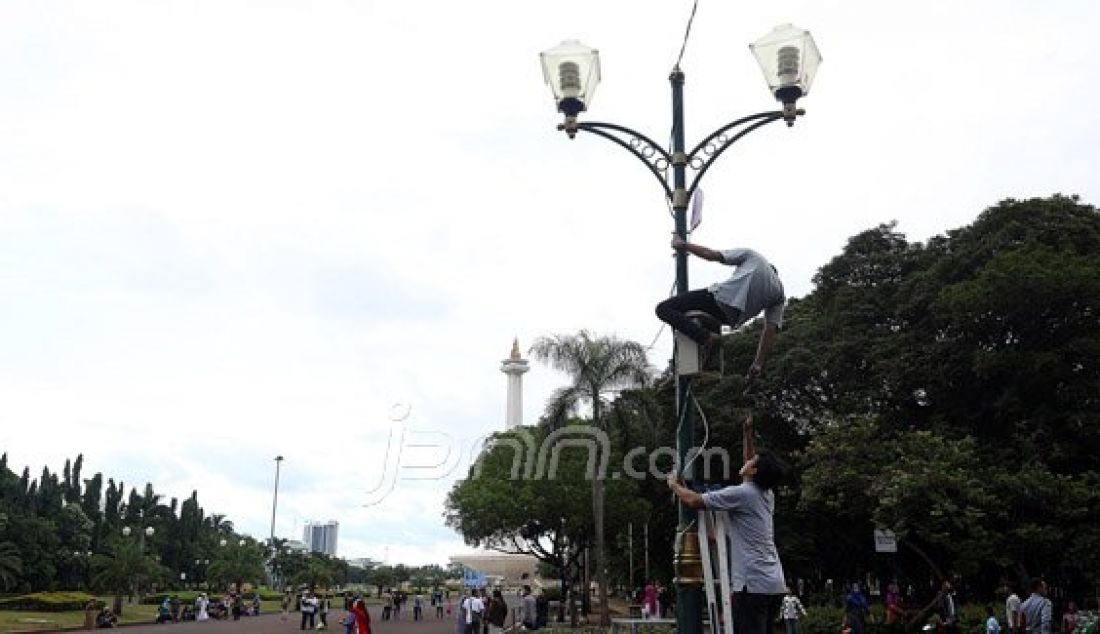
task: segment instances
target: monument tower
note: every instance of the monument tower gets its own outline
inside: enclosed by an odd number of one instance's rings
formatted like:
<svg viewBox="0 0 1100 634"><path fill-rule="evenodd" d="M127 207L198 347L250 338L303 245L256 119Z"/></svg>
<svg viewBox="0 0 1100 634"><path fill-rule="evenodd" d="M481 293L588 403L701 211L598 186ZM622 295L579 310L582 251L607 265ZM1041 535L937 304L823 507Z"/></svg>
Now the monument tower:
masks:
<svg viewBox="0 0 1100 634"><path fill-rule="evenodd" d="M514 339L510 357L502 362L501 371L508 375L507 405L505 423L505 429L509 430L522 425L522 375L529 370L528 361L521 358L518 343L518 339Z"/></svg>

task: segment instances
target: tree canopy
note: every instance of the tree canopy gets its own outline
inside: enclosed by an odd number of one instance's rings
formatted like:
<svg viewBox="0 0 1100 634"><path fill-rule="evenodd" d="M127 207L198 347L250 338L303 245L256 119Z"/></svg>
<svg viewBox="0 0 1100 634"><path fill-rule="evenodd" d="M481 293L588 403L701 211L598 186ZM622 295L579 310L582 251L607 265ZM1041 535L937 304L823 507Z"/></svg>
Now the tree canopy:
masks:
<svg viewBox="0 0 1100 634"><path fill-rule="evenodd" d="M972 224L913 243L890 222L851 237L842 251L819 269L809 295L791 299L767 372L747 399L739 376L697 381L693 390L705 415L709 445L739 456L740 421L748 409L756 415L759 443L791 457L793 480L777 492L776 537L788 577L819 586L826 580L903 577L924 589L940 575L963 578L978 593L1040 574L1072 594L1100 584L1100 297L1100 213L1072 196L1003 201L982 212ZM474 543L524 536L524 505L531 504L526 520L542 517L538 501L569 491L570 482L509 481L509 449L486 452L478 464L497 477L466 480L451 492L448 520ZM675 433L672 389L668 381L620 393L604 415L617 454L672 444ZM632 481L622 495L648 501L649 512L630 516L649 527L654 576L669 581L675 518L664 483L653 477ZM723 346L726 368L750 365L761 325L757 320L726 339ZM892 559L875 554L872 533L877 527L895 530L902 550ZM611 567L620 580L626 520L613 523ZM586 502L578 489L558 511L579 512Z"/></svg>

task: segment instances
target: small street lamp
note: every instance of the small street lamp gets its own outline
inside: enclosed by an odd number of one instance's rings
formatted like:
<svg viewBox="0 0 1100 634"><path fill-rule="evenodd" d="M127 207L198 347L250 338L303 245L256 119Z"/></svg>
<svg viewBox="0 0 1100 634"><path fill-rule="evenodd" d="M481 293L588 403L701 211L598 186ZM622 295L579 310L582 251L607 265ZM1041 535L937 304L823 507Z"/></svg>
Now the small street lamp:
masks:
<svg viewBox="0 0 1100 634"><path fill-rule="evenodd" d="M143 555L144 554L145 548L145 542L146 538L152 538L155 533L155 527L149 526L142 531L138 533L140 539L138 544ZM129 537L133 532L130 526L124 526L122 529L122 533L124 537Z"/></svg>
<svg viewBox="0 0 1100 634"><path fill-rule="evenodd" d="M785 24L776 27L769 33L750 45L750 49L756 57L770 89L778 101L783 104L784 118L789 126L793 125L797 112L795 104L800 97L807 96L821 58L811 34L790 24Z"/></svg>
<svg viewBox="0 0 1100 634"><path fill-rule="evenodd" d="M577 114L586 110L600 79L600 69L598 51L582 44L576 40L566 40L556 47L541 53L541 57L544 79L551 88L559 111L565 114L565 123L558 128L566 131L571 139L575 136Z"/></svg>
<svg viewBox="0 0 1100 634"><path fill-rule="evenodd" d="M90 585L90 561L93 554L92 550L84 551L77 550L72 552L74 560L80 569L76 574L81 577L86 585Z"/></svg>
<svg viewBox="0 0 1100 634"><path fill-rule="evenodd" d="M749 133L775 121L784 120L789 127L805 112L797 107L798 100L808 94L821 59L817 47L808 31L784 23L750 45L772 94L782 105L782 110L760 112L737 119L717 129L687 152L684 135L684 74L677 63L669 77L672 95L672 124L671 147L667 150L647 136L630 128L613 123L577 121L579 113L587 111L600 78L598 50L569 39L540 55L544 79L550 87L558 111L564 115L564 121L557 126L572 139L580 131L591 133L613 142L638 158L658 180L667 200L673 209L675 234L686 241L688 232L687 207L702 178L716 159L734 143ZM674 559L677 591L677 629L680 634L700 634L702 630L702 563L694 511L680 503ZM677 444L678 465L689 464L687 453L695 444L694 411L689 402L692 374L682 373L677 366L675 401L678 421ZM676 291L679 295L689 290L686 251L678 250L675 255ZM693 473L679 473L690 482ZM598 562L602 569L607 562Z"/></svg>
<svg viewBox="0 0 1100 634"><path fill-rule="evenodd" d="M155 533L155 529L151 526L147 526L144 530L138 532L139 542L139 551L143 557L145 553L145 544L146 538L152 538ZM133 531L130 526L124 526L122 529L123 536L129 538ZM159 563L159 555L155 557ZM140 594L140 587L139 589L139 596Z"/></svg>

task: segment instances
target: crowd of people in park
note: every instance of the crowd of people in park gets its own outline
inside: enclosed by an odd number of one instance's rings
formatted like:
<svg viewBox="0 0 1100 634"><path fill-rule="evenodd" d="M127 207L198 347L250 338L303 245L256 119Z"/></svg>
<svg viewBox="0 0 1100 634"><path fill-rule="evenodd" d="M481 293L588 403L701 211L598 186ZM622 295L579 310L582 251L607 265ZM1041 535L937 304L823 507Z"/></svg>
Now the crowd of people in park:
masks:
<svg viewBox="0 0 1100 634"><path fill-rule="evenodd" d="M231 591L213 600L204 592L199 594L192 603L184 602L174 595L165 596L158 605L154 619L157 624L229 619L238 620L243 616L255 616L260 614L261 600L259 594L254 592L248 598L241 592ZM119 610L117 605L113 609L100 600L92 599L86 605L84 611L85 616L83 630L117 628Z"/></svg>
<svg viewBox="0 0 1100 634"><path fill-rule="evenodd" d="M512 613L515 624L526 630L536 630L546 626L548 613L546 608L547 602L533 593L531 586L525 584L520 592L519 604L513 613L501 590L471 589L461 597L455 610L455 634L502 634L506 626L510 626L508 614ZM450 614L453 606L448 600L446 611Z"/></svg>
<svg viewBox="0 0 1100 634"><path fill-rule="evenodd" d="M862 584L854 583L847 587L842 598L844 617L841 626L841 634L864 634L868 624L877 622L872 611L872 598L882 595L882 624L889 630L903 631L908 618L922 618L924 632L928 634L959 634L963 631L961 607L954 585L950 581L944 580L929 604L926 600L930 593L919 599L911 584L903 594L896 580L886 584L884 591L873 586L869 589L873 596L869 596ZM1075 601L1064 596L1058 591L1052 592L1044 580L1038 578L1031 581L1024 599L1011 586L1005 585L994 591L995 596L1004 597L1004 611L992 604L986 604L981 628L985 634L1046 634L1095 633L1096 615L1094 611L1080 611ZM797 593L788 588L780 603L779 619L784 624L785 634L800 634L800 619L808 614ZM827 596L831 587L831 581L826 588ZM1057 597L1058 603L1051 599L1052 594Z"/></svg>

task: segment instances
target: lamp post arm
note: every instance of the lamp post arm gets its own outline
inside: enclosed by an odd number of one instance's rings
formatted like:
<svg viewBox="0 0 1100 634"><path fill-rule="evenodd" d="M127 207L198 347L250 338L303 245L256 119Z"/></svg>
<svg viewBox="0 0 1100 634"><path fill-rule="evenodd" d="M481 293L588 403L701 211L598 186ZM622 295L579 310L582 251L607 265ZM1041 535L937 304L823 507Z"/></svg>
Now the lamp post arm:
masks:
<svg viewBox="0 0 1100 634"><path fill-rule="evenodd" d="M577 124L576 129L595 134L611 141L624 148L640 160L658 180L668 199L672 201L672 192L669 187L664 173L672 163L672 157L667 151L648 137L629 128L615 124L602 122L582 122Z"/></svg>
<svg viewBox="0 0 1100 634"><path fill-rule="evenodd" d="M743 117L726 124L713 132L701 141L693 148L689 154L689 159L705 149L706 146L729 130L743 124L759 119L771 118L777 115L782 116L782 111L765 111Z"/></svg>
<svg viewBox="0 0 1100 634"><path fill-rule="evenodd" d="M784 113L780 111L770 111L744 117L728 124L714 132L696 146L688 156L688 164L695 172L694 177L688 190L688 198L692 195L703 176L718 157L734 143L753 131L773 122L784 118ZM725 133L738 126L753 120L757 122L742 129L732 136L726 138Z"/></svg>

